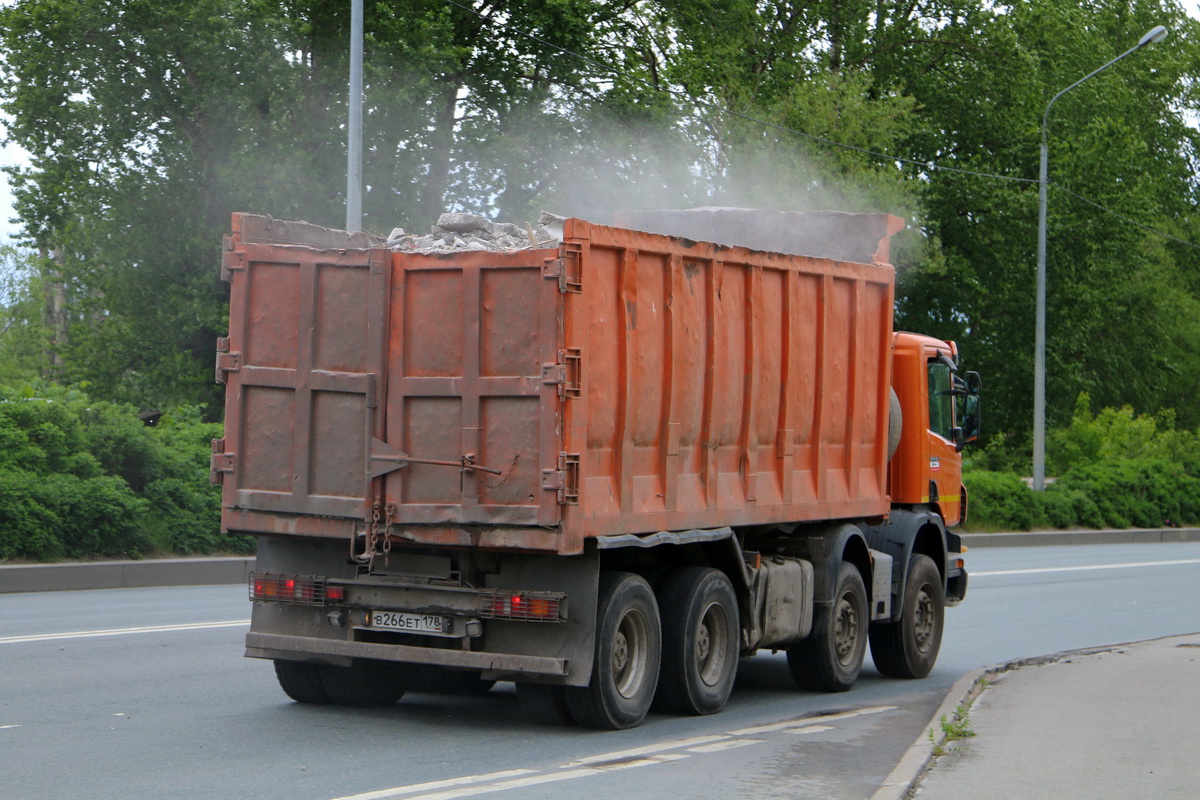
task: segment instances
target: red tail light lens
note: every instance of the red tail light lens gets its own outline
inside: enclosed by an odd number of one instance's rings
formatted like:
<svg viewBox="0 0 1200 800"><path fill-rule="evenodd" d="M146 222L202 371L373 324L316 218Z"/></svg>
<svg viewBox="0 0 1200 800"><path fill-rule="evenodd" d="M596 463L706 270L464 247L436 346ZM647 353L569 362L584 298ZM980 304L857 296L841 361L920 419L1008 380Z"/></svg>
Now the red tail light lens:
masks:
<svg viewBox="0 0 1200 800"><path fill-rule="evenodd" d="M342 599L330 597L324 579L310 576L281 575L266 573L252 573L250 577L250 600L283 602L304 605L323 605L327 599ZM338 593L342 593L342 587L335 587Z"/></svg>
<svg viewBox="0 0 1200 800"><path fill-rule="evenodd" d="M561 604L565 597L562 593L511 591L489 589L480 591L481 604L480 613L481 618L523 621L543 621L556 622L560 621Z"/></svg>

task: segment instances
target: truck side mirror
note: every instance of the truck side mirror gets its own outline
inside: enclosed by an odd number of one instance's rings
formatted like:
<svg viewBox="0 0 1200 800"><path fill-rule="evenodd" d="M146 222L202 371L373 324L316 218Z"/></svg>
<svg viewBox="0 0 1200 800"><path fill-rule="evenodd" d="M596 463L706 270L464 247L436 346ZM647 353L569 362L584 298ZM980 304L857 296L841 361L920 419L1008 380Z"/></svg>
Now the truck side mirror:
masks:
<svg viewBox="0 0 1200 800"><path fill-rule="evenodd" d="M963 382L965 391L956 394L957 406L956 410L959 424L959 434L954 440L959 451L967 444L972 443L978 440L980 431L980 403L981 381L979 374L975 372L967 372Z"/></svg>

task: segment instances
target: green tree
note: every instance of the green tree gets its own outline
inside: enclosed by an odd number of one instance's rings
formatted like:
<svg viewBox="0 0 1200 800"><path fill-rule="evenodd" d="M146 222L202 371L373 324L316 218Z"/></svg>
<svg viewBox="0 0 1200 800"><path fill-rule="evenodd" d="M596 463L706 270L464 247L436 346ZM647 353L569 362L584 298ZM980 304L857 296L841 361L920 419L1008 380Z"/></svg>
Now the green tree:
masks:
<svg viewBox="0 0 1200 800"><path fill-rule="evenodd" d="M930 124L911 144L919 160L1025 179L1026 183L991 181L971 175L937 171L928 174L923 197L929 213L929 234L937 239L943 256L938 269L908 273L903 286L901 324L962 340L965 359L986 376L990 426L1021 438L1032 420L1034 282L1037 206L1035 183L1042 116L1051 97L1130 47L1155 23L1169 26L1172 38L1129 57L1063 96L1051 111L1047 330L1048 417L1052 426L1068 423L1074 397L1084 389L1101 405L1128 405L1143 412L1174 405L1183 424L1194 425L1200 413L1192 387L1200 355L1195 302L1196 249L1147 232L1149 226L1194 242L1197 213L1194 177L1197 135L1180 113L1196 106L1198 24L1186 18L1176 3L1111 1L1085 4L1067 1L1015 4L990 20L975 59L955 64L949 75L939 68L925 80L913 75L907 82Z"/></svg>
<svg viewBox="0 0 1200 800"><path fill-rule="evenodd" d="M1029 432L1038 144L1042 113L1055 93L1126 49L1153 24L1166 24L1172 37L1129 58L1061 98L1051 117L1049 409L1052 424L1067 424L1073 398L1085 390L1100 404L1145 412L1173 406L1182 425L1199 423L1200 330L1197 189L1197 134L1183 114L1197 108L1200 27L1172 0L1064 0L1003 4L974 0L662 0L658 2L366 0L366 222L378 231L426 225L445 207L469 208L520 220L544 206L605 221L612 208L712 204L892 212L910 220L892 248L900 276L897 325L960 341L964 360L986 376L989 428L1019 443ZM338 226L343 215L347 4L335 0L20 0L0 11L0 95L13 137L33 155L30 168L14 172L27 241L40 254L38 277L62 302L41 334L60 363L42 371L68 381L89 381L97 395L147 408L220 401L210 376L214 337L225 330L224 287L215 279L219 240L234 209Z"/></svg>
<svg viewBox="0 0 1200 800"><path fill-rule="evenodd" d="M225 329L225 287L218 281L219 243L234 209L337 225L343 213L348 15L345 3L334 0L22 0L0 10L0 96L11 119L10 136L32 154L29 168L11 170L26 241L52 258L68 307L61 379L88 382L97 395L163 409L185 401L221 406L210 373L215 337ZM518 130L520 146L532 149L563 130L554 113L586 66L561 48L589 51L596 31L608 30L621 9L579 0L514 0L472 7L421 0L377 0L367 3L365 220L383 233L396 224L429 224L443 208L464 198L496 197L497 172L514 188L532 183L523 159L504 143L509 128ZM527 206L527 199L500 193L508 207Z"/></svg>
<svg viewBox="0 0 1200 800"><path fill-rule="evenodd" d="M47 360L48 335L45 325L45 288L31 255L9 246L0 246L0 384L27 381L39 377Z"/></svg>

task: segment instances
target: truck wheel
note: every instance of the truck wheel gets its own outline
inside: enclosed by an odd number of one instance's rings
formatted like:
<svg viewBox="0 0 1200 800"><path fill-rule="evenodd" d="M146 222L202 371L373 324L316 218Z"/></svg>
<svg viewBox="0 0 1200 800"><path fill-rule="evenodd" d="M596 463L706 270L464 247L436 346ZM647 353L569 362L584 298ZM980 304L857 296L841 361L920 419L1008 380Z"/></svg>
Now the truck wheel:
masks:
<svg viewBox="0 0 1200 800"><path fill-rule="evenodd" d="M604 729L620 729L633 727L640 723L650 708L658 678L661 656L661 624L656 600L648 583L638 575L622 572L603 572L600 577L595 656L590 684L585 687L569 687L566 692L568 705L574 718L583 726Z"/></svg>
<svg viewBox="0 0 1200 800"><path fill-rule="evenodd" d="M716 713L724 706L733 688L739 656L739 626L737 600L728 577L720 570L698 567L689 567L673 571L665 580L658 594L663 630L662 666L655 701L665 709L678 713L700 715Z"/></svg>
<svg viewBox="0 0 1200 800"><path fill-rule="evenodd" d="M517 683L518 701L525 714L534 722L545 725L565 726L575 724L567 703L565 686L530 683Z"/></svg>
<svg viewBox="0 0 1200 800"><path fill-rule="evenodd" d="M327 704L332 702L322 682L319 664L285 660L274 660L275 673L279 684L287 696L296 702L310 704Z"/></svg>
<svg viewBox="0 0 1200 800"><path fill-rule="evenodd" d="M852 564L843 563L838 572L833 603L828 606L817 606L814 611L813 628L810 636L792 645L787 652L789 668L798 686L829 692L843 692L849 690L857 680L864 660L868 634L867 595L861 575Z"/></svg>
<svg viewBox="0 0 1200 800"><path fill-rule="evenodd" d="M367 707L391 705L398 701L406 691L405 671L401 665L366 659L356 659L351 666L345 667L322 664L320 668L321 680L332 703L341 705Z"/></svg>
<svg viewBox="0 0 1200 800"><path fill-rule="evenodd" d="M910 558L908 576L899 619L895 622L872 625L869 634L872 656L878 671L888 677L915 679L927 676L931 671L937 659L943 632L944 612L944 590L941 576L935 564L928 556L916 554Z"/></svg>

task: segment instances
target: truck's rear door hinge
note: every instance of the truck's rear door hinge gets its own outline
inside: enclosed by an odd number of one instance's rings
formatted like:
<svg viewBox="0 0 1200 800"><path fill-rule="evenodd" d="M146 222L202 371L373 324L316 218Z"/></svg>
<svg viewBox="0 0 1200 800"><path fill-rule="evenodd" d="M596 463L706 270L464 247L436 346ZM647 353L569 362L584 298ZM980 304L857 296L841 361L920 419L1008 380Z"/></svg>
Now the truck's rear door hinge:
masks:
<svg viewBox="0 0 1200 800"><path fill-rule="evenodd" d="M558 470L543 470L541 486L543 490L556 490L559 504L577 504L579 491L579 469L580 459L578 454L561 453L559 457Z"/></svg>
<svg viewBox="0 0 1200 800"><path fill-rule="evenodd" d="M225 453L225 438L212 440L212 453L210 461L210 481L215 484L222 484L225 473L235 473L236 459L236 453Z"/></svg>
<svg viewBox="0 0 1200 800"><path fill-rule="evenodd" d="M581 274L582 254L582 246L568 241L561 245L559 258L546 259L543 265L543 277L557 279L559 283L559 290L563 293L571 292L576 293L582 292L582 278Z"/></svg>
<svg viewBox="0 0 1200 800"><path fill-rule="evenodd" d="M544 364L542 368L542 383L559 386L559 398L577 398L581 396L581 352L579 348L569 348L558 352L558 363L552 364Z"/></svg>
<svg viewBox="0 0 1200 800"><path fill-rule="evenodd" d="M217 339L217 349L215 379L218 384L226 384L226 374L230 372L236 372L240 369L241 363L240 352L229 352L229 340L226 336Z"/></svg>
<svg viewBox="0 0 1200 800"><path fill-rule="evenodd" d="M221 273L221 279L227 282L231 280L231 272L239 270L245 270L247 263L246 255L244 251L235 250L234 239L230 236L225 236L223 242L223 247Z"/></svg>

